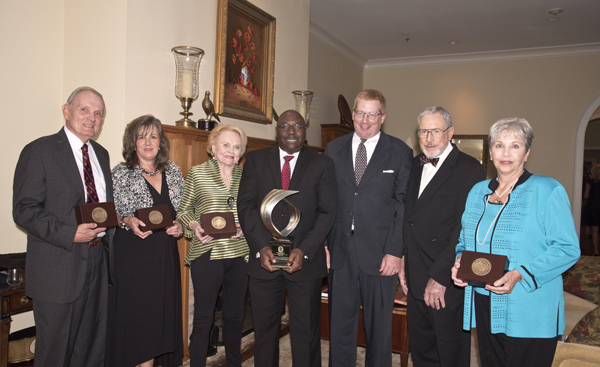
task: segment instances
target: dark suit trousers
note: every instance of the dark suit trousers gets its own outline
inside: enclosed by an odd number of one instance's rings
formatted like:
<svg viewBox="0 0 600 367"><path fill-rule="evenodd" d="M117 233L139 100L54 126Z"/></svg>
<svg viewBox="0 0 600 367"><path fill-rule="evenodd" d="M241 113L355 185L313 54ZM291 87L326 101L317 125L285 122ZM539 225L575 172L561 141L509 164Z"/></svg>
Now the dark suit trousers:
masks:
<svg viewBox="0 0 600 367"><path fill-rule="evenodd" d="M279 337L281 325L281 316L285 301L286 290L287 292L293 367L321 367L320 331L321 279L309 281L289 281L281 274L274 279L266 280L250 277L249 286L251 298L255 340L255 366L266 367L279 367Z"/></svg>
<svg viewBox="0 0 600 367"><path fill-rule="evenodd" d="M427 306L423 300L418 300L409 292L408 296L407 315L412 358L415 366L424 367L470 367L470 344L471 337L470 332L462 330L463 312L463 303L446 299L446 307L439 310Z"/></svg>
<svg viewBox="0 0 600 367"><path fill-rule="evenodd" d="M108 287L106 254L101 243L89 249L87 259L87 268L83 288L79 297L72 303L61 304L42 302L33 299L34 317L36 328L36 342L35 367L104 367L104 362L106 335Z"/></svg>
<svg viewBox="0 0 600 367"><path fill-rule="evenodd" d="M232 367L241 367L241 346L242 324L244 315L245 299L248 281L247 270L247 264L243 257L228 259L210 260L211 250L192 261L191 266L191 273L194 289L194 313L193 328L190 340L190 367L201 367L206 366L206 362L210 331L214 321L214 313L219 291L223 287L222 311L223 315L223 339L225 347L227 366Z"/></svg>
<svg viewBox="0 0 600 367"><path fill-rule="evenodd" d="M370 276L360 271L352 239L348 245L345 264L342 268L330 271L328 276L329 292L330 338L330 356L329 363L330 367L356 367L357 337L361 302L363 307L363 320L367 345L365 367L389 367L392 363L392 349L391 344L393 305L398 276Z"/></svg>

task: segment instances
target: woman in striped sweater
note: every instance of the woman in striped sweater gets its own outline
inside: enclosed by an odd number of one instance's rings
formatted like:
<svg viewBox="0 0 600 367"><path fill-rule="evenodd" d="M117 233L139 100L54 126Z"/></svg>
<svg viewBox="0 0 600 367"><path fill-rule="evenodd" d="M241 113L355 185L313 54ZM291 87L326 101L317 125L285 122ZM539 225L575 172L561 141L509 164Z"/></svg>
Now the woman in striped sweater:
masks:
<svg viewBox="0 0 600 367"><path fill-rule="evenodd" d="M213 324L214 310L220 288L223 287L223 339L225 344L227 365L231 367L241 366L241 330L244 313L244 303L248 280L246 273L249 249L238 222L237 213L237 199L242 170L238 163L246 148L247 138L243 131L237 127L220 124L210 133L207 144L207 151L213 157L209 161L191 168L187 177L181 204L177 213L177 219L185 229L185 235L191 239L191 244L184 263L190 267L195 296L193 330L190 339L190 361L192 367L205 366L210 330ZM200 214L215 213L219 212L233 212L238 229L237 233L230 238L215 239L205 234Z"/></svg>

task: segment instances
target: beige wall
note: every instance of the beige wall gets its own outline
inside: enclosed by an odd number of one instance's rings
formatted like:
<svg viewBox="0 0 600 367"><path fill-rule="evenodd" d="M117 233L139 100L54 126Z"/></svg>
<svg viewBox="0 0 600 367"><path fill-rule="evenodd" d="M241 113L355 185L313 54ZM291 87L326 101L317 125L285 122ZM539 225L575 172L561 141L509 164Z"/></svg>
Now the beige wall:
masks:
<svg viewBox="0 0 600 367"><path fill-rule="evenodd" d="M167 2L156 0L110 0L97 2L85 0L25 0L0 2L0 43L2 47L0 77L2 81L0 119L3 125L7 177L0 182L0 223L4 237L0 244L0 253L22 252L26 251L26 235L12 220L12 185L14 170L20 151L29 142L38 137L54 133L64 124L60 108L72 90L80 85L89 85L99 90L104 96L107 108L105 121L97 140L110 151L112 166L121 161L121 140L125 124L139 115L152 113L168 125L180 118L181 107L173 92L175 69L171 48L180 45L189 45L202 48L206 54L200 67L200 91L210 90L213 95L216 36L217 0ZM254 0L253 3L277 19L274 105L279 112L294 107L291 91L308 87L308 58L309 0ZM241 127L251 136L274 139L274 125L264 125L222 117L223 122ZM192 107L195 120L205 116L198 100ZM32 323L32 317L24 321L14 320L13 331ZM320 144L320 138L309 137L309 144Z"/></svg>
<svg viewBox="0 0 600 367"><path fill-rule="evenodd" d="M487 134L491 125L500 118L514 116L526 118L533 126L535 134L532 150L526 168L534 173L551 176L562 183L568 194L572 195L575 149L583 150L583 146L575 147L575 133L580 119L588 106L600 93L600 55L589 55L523 60L379 69L367 69L364 73L364 87L380 89L387 98L387 117L384 127L385 131L402 139L418 151L418 143L415 138L416 118L423 109L432 105L441 105L452 114L455 128L455 134Z"/></svg>
<svg viewBox="0 0 600 367"><path fill-rule="evenodd" d="M347 100L351 109L355 96L362 90L363 78L363 67L350 60L322 42L314 36L310 36L309 45L308 88L315 93L311 107L311 126L307 133L310 142L315 141L320 145L320 124L340 123L340 117L337 106L338 95L342 94Z"/></svg>

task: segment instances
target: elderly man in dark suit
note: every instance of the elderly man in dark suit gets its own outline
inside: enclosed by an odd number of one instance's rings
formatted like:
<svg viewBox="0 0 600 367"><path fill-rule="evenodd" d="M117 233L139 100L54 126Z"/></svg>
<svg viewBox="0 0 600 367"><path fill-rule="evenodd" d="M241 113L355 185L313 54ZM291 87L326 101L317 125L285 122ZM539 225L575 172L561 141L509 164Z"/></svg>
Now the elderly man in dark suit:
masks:
<svg viewBox="0 0 600 367"><path fill-rule="evenodd" d="M280 116L276 130L277 146L253 151L247 154L239 190L238 215L241 226L250 248L250 257L248 270L255 339L255 365L263 367L278 366L280 321L287 291L293 366L298 367L321 367L320 340L320 300L322 279L327 273L325 252L323 243L334 222L336 213L336 187L334 165L331 159L304 147L306 124L301 114L289 109ZM274 258L269 241L273 237L262 222L259 209L264 198L272 189L297 190L296 194L286 197L290 202L301 211L301 218L297 227L290 235L293 241L288 263L292 268L282 270L273 267ZM272 212L273 224L280 230L287 226L290 213L281 201Z"/></svg>
<svg viewBox="0 0 600 367"><path fill-rule="evenodd" d="M88 87L80 87L73 92L62 109L66 124L58 133L35 140L23 149L15 170L13 190L13 217L15 222L27 231L27 277L26 294L33 299L34 318L37 331L35 366L62 367L103 366L106 331L106 309L108 282L107 254L111 246L111 234L104 228L97 228L96 224L77 224L75 207L86 202L97 202L112 201L112 185L108 151L90 139L96 135L103 121L105 109L103 98L96 90Z"/></svg>
<svg viewBox="0 0 600 367"><path fill-rule="evenodd" d="M379 367L391 366L391 331L394 297L403 249L402 227L404 211L405 192L411 167L412 151L404 142L386 134L380 130L386 116L384 95L375 90L364 90L355 99L353 115L355 133L334 140L327 145L325 154L334 159L337 179L337 216L335 224L327 240L328 249L331 255L329 277L330 353L330 366L356 366L356 344L361 303L363 307L365 333L367 342L366 366Z"/></svg>
<svg viewBox="0 0 600 367"><path fill-rule="evenodd" d="M470 363L470 333L462 330L464 290L453 285L450 270L454 263L456 246L461 228L461 220L467 196L474 184L485 179L485 170L477 160L461 152L450 142L454 132L451 115L442 107L434 106L424 110L418 118L418 135L422 154L415 157L407 191L406 206L404 220L404 256L402 260L403 267L399 275L404 291L408 296L407 316L413 363L420 367L461 366L468 367Z"/></svg>

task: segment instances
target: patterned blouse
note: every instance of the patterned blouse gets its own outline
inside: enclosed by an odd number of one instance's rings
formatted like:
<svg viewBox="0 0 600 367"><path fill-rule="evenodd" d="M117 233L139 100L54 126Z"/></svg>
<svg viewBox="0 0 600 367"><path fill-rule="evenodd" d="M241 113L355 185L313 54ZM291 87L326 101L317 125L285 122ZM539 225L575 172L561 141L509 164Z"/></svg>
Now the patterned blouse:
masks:
<svg viewBox="0 0 600 367"><path fill-rule="evenodd" d="M212 249L211 260L241 257L247 257L249 248L245 238L231 239L233 238L215 239L203 245L195 236L188 226L190 222L195 221L201 225L201 214L220 212L233 212L236 223L239 224L237 212L237 199L242 172L242 168L234 165L229 190L222 181L218 164L214 158L204 163L191 168L187 177L182 201L177 214L177 219L182 225L185 230L185 236L191 239L191 244L184 262L188 265L196 258ZM233 209L229 206L228 201L229 197L233 197Z"/></svg>
<svg viewBox="0 0 600 367"><path fill-rule="evenodd" d="M117 214L126 217L133 217L136 210L142 208L153 207L153 199L142 173L142 169L138 166L134 169L127 168L124 164L120 163L112 169L112 175L114 199ZM180 168L174 163L169 161L168 169L164 172L169 190L169 196L174 209L178 209L182 199L184 184L183 176ZM130 228L126 227L127 231Z"/></svg>

